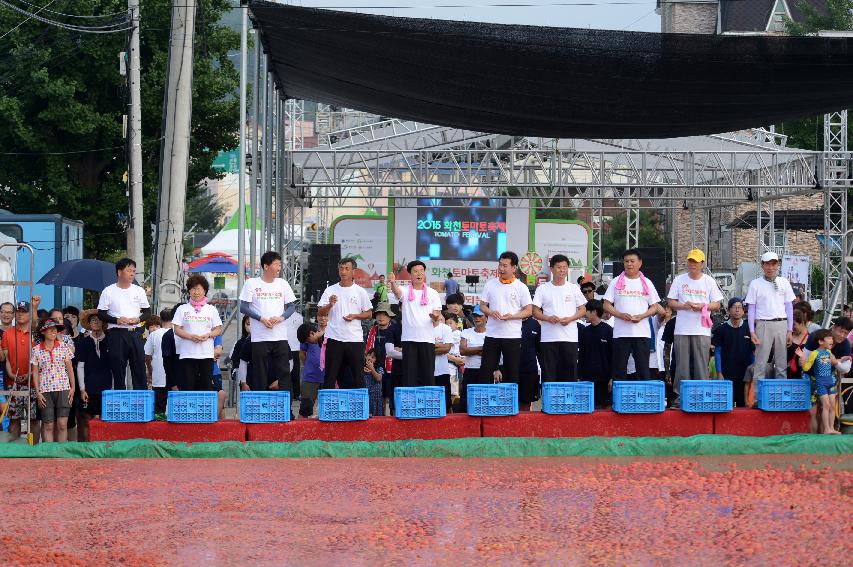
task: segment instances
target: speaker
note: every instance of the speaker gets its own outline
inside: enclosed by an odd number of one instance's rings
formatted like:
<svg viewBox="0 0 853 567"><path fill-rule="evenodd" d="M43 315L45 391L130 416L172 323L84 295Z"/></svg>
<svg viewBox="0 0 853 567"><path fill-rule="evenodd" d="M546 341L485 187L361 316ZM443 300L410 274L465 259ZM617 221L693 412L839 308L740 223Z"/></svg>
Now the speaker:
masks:
<svg viewBox="0 0 853 567"><path fill-rule="evenodd" d="M666 263L665 250L661 247L644 247L637 250L641 253L643 259L642 272L654 285L659 295L663 298L665 294L666 277L668 272Z"/></svg>
<svg viewBox="0 0 853 567"><path fill-rule="evenodd" d="M318 301L326 287L331 284L339 281L337 265L341 258L341 249L340 244L312 244L309 248L307 258L307 266L303 281L303 298L307 301L313 300Z"/></svg>

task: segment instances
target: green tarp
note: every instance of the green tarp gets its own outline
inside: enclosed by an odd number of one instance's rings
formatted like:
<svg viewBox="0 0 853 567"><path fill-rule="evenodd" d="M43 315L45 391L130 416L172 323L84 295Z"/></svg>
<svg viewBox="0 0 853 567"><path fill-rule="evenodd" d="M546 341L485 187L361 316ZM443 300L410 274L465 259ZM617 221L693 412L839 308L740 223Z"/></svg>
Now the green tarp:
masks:
<svg viewBox="0 0 853 567"><path fill-rule="evenodd" d="M445 440L415 440L380 442L339 442L307 441L291 443L251 442L183 443L142 440L104 442L27 445L13 444L0 445L0 458L301 458L386 457L456 458L582 456L597 457L633 457L771 454L853 454L853 436L796 434L766 437L748 437L721 435L699 435L691 437L660 438L654 437L604 437L548 439L544 438L476 438Z"/></svg>

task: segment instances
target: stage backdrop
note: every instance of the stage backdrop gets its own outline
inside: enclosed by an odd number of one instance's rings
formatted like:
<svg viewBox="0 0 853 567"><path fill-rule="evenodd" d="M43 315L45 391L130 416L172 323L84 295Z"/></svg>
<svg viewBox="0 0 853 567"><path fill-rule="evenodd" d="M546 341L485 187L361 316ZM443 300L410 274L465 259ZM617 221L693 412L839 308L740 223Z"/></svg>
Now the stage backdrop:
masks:
<svg viewBox="0 0 853 567"><path fill-rule="evenodd" d="M472 304L478 302L478 294L486 280L495 276L498 255L505 250L512 250L520 256L529 251L536 251L543 259L543 273L547 271L548 258L560 252L570 258L572 279L591 270L590 228L580 221L534 220L525 200L513 200L506 204L498 200L476 199L464 203L445 199L440 207L435 199L411 199L400 202L390 212L390 218L370 216L342 216L333 221L330 233L330 241L341 245L341 257L356 257L359 267L357 282L367 288L375 287L380 274L388 274L392 265L399 279L405 281L409 278L404 266L413 259L422 259L428 266L428 282L442 293L446 272L451 271L466 296L466 303ZM468 286L464 279L470 275L480 276L480 285Z"/></svg>

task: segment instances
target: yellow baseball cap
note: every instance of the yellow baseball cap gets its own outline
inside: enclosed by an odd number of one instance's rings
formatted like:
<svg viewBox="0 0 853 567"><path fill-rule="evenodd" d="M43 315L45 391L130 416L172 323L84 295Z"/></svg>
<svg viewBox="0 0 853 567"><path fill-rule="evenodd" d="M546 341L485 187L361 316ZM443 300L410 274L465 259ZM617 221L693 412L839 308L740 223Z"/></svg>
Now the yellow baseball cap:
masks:
<svg viewBox="0 0 853 567"><path fill-rule="evenodd" d="M705 262L705 255L703 251L699 249L693 249L688 253L687 258L688 260L692 260L698 262Z"/></svg>

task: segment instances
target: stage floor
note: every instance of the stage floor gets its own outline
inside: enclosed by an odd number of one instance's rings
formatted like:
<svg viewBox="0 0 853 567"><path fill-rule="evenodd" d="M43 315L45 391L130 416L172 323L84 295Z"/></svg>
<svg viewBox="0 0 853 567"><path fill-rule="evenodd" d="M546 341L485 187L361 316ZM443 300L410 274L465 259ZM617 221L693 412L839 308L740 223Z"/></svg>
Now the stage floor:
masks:
<svg viewBox="0 0 853 567"><path fill-rule="evenodd" d="M853 456L750 455L677 458L567 457L495 459L61 459L3 460L2 534L0 541L5 565L458 565L464 564L523 565L782 565L838 564L853 527ZM834 548L836 556L820 555Z"/></svg>

